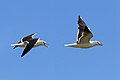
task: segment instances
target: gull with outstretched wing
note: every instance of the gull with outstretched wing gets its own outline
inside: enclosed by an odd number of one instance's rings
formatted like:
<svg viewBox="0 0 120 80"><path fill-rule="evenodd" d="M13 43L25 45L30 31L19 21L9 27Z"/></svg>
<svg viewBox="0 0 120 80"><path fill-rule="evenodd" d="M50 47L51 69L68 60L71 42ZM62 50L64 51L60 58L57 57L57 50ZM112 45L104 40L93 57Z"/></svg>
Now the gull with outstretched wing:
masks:
<svg viewBox="0 0 120 80"><path fill-rule="evenodd" d="M44 41L39 38L33 38L33 36L37 33L34 33L30 35L22 38L17 44L12 44L10 45L15 47L12 49L15 49L17 47L25 47L25 48L21 56L22 57L32 49L32 48L43 45L44 46L48 47L47 44L48 43Z"/></svg>
<svg viewBox="0 0 120 80"><path fill-rule="evenodd" d="M101 42L97 41L90 41L90 40L93 36L92 32L90 30L87 26L85 22L84 22L80 16L78 16L78 29L77 38L77 42L76 43L68 44L64 45L66 46L78 48L89 48L95 46L102 46L103 44Z"/></svg>

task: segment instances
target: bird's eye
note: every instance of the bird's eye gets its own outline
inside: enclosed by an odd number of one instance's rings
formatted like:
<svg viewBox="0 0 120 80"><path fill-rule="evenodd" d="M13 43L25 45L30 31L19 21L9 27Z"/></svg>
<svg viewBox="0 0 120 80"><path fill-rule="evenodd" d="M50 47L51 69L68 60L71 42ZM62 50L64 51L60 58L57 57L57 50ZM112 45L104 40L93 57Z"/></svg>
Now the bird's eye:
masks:
<svg viewBox="0 0 120 80"><path fill-rule="evenodd" d="M99 42L96 43L101 44Z"/></svg>

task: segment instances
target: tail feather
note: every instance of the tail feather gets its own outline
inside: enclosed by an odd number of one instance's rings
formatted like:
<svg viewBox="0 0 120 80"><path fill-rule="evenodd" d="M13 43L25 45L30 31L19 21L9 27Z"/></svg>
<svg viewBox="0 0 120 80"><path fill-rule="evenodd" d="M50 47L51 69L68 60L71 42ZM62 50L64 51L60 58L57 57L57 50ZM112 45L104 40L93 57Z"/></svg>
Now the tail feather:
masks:
<svg viewBox="0 0 120 80"><path fill-rule="evenodd" d="M65 44L64 46L69 46L69 44Z"/></svg>
<svg viewBox="0 0 120 80"><path fill-rule="evenodd" d="M13 45L13 49L17 48L18 46L18 44L11 44L12 47Z"/></svg>
<svg viewBox="0 0 120 80"><path fill-rule="evenodd" d="M11 44L11 46L17 46L19 44Z"/></svg>

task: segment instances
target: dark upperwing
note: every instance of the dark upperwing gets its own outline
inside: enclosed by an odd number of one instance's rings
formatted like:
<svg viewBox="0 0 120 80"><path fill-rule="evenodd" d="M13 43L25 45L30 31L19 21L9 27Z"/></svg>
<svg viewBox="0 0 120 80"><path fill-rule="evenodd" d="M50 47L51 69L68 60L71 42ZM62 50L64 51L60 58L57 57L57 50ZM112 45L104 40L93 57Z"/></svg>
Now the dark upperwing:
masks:
<svg viewBox="0 0 120 80"><path fill-rule="evenodd" d="M37 33L32 33L34 34L31 34L27 36L22 38L18 43L19 43L30 40L31 39L33 39L33 36ZM14 49L18 47L19 46L15 46L15 47L12 48Z"/></svg>
<svg viewBox="0 0 120 80"><path fill-rule="evenodd" d="M29 44L28 43L24 50L21 56L22 57L33 48L39 38L35 38L35 39L28 40Z"/></svg>
<svg viewBox="0 0 120 80"><path fill-rule="evenodd" d="M82 17L78 16L78 29L77 40L78 38L77 42L78 44L83 43L89 43L89 41L93 36L92 32L90 31L85 23L81 18Z"/></svg>

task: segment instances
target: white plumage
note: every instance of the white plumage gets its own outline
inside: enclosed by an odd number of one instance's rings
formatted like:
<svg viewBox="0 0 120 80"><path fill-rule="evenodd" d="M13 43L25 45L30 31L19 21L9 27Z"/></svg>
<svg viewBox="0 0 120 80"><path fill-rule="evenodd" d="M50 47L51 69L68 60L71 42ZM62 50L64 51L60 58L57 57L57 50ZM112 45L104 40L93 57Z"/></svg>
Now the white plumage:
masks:
<svg viewBox="0 0 120 80"><path fill-rule="evenodd" d="M25 47L25 48L21 56L22 57L33 48L39 46L43 45L44 46L48 47L47 44L48 43L42 40L39 39L41 38L33 38L33 36L37 33L34 33L30 35L22 38L17 44L12 44L10 45L15 47L13 49L17 48L18 47Z"/></svg>
<svg viewBox="0 0 120 80"><path fill-rule="evenodd" d="M95 46L102 46L103 44L101 42L97 41L90 41L90 40L93 36L92 32L90 30L80 16L78 16L78 27L77 38L77 42L75 43L63 45L66 46L78 48L89 48Z"/></svg>

